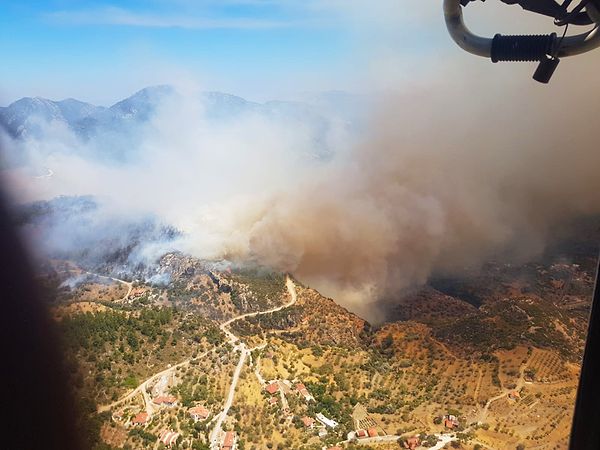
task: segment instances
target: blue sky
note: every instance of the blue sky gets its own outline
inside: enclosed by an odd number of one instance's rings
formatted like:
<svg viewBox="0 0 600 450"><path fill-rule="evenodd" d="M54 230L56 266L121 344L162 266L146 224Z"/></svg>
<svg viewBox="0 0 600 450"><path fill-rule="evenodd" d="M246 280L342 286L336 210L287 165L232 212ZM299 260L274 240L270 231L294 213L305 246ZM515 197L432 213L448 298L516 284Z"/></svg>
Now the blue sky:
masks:
<svg viewBox="0 0 600 450"><path fill-rule="evenodd" d="M113 2L54 0L19 1L3 0L0 4L0 51L4 60L0 78L0 97L9 101L24 95L65 96L87 96L86 100L109 103L132 90L147 84L168 82L175 78L191 80L208 89L232 90L259 96L275 95L279 91L292 91L295 84L310 89L334 88L336 73L354 71L354 40L349 25L338 11L316 2L253 0L189 1L133 0Z"/></svg>
<svg viewBox="0 0 600 450"><path fill-rule="evenodd" d="M0 0L0 51L3 61L0 77L0 104L6 104L23 96L42 96L54 99L73 97L99 104L110 104L148 85L166 83L188 84L203 90L218 90L238 94L254 100L292 98L302 93L338 89L354 91L367 91L391 88L410 82L427 82L428 76L439 75L439 65L454 63L477 65L487 64L459 51L445 33L440 2L417 2L409 9L402 0L98 0ZM485 7L486 17L492 16L487 2Z"/></svg>

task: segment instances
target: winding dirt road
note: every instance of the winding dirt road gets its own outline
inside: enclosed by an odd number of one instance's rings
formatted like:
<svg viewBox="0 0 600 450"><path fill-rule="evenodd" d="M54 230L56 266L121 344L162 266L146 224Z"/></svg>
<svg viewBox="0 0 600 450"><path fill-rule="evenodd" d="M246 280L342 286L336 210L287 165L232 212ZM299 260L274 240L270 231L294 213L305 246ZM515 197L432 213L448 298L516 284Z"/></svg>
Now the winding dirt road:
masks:
<svg viewBox="0 0 600 450"><path fill-rule="evenodd" d="M128 286L128 290L124 297L119 301L123 302L127 300L128 300L129 296L131 293L133 289L133 282L127 282L127 281L112 277L108 276L101 275L94 273L86 271L84 271L84 273L100 278L107 279Z"/></svg>
<svg viewBox="0 0 600 450"><path fill-rule="evenodd" d="M74 269L68 269L66 270L57 271L57 273L70 273L68 274L74 273L79 275L84 274L99 278L110 280L128 286L128 290L124 297L118 301L123 302L127 300L133 289L133 281L129 282L124 280L108 276L102 275L84 270Z"/></svg>
<svg viewBox="0 0 600 450"><path fill-rule="evenodd" d="M244 343L228 329L229 325L237 321L250 317L272 313L288 308L295 304L297 300L297 294L295 285L289 276L286 279L286 286L290 296L290 301L283 305L268 310L244 314L231 319L221 324L220 328L227 336L230 344L234 345L234 351L240 351L240 358L236 367L228 393L226 402L223 408L216 417L215 425L209 436L209 440L211 449L218 449L222 430L222 425L226 418L229 410L232 405L237 384L246 359L250 355L250 351Z"/></svg>
<svg viewBox="0 0 600 450"><path fill-rule="evenodd" d="M145 409L150 416L155 412L147 392L148 385L155 381L162 376L171 375L175 370L188 364L192 361L202 358L214 350L214 349L205 352L193 358L188 359L165 369L162 371L154 374L139 385L135 389L119 399L112 403L107 405L98 406L98 412L104 412L110 410L119 405L135 397L136 395L140 394L144 397Z"/></svg>
<svg viewBox="0 0 600 450"><path fill-rule="evenodd" d="M503 388L501 393L493 397L489 398L482 410L479 413L478 422L482 423L486 421L490 406L494 402L503 398L507 397L510 392L515 391L520 391L526 382L524 377L524 373L528 365L530 357L528 357L526 361L520 366L519 371L519 377L514 388L510 389L506 388Z"/></svg>

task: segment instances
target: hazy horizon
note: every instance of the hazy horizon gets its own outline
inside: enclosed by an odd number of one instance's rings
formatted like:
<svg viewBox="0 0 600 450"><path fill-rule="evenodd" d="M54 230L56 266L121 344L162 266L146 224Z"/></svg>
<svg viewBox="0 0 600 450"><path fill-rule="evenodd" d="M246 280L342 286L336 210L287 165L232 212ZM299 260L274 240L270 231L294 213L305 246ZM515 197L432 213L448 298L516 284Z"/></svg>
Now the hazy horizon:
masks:
<svg viewBox="0 0 600 450"><path fill-rule="evenodd" d="M472 57L459 50L446 34L441 6L435 2L407 6L391 0L377 2L326 0L297 1L237 0L195 2L155 0L151 2L132 0L116 2L45 0L26 3L9 0L0 5L0 52L3 56L5 69L0 76L0 104L8 104L22 97L71 98L107 106L148 85L167 84L190 84L201 89L228 92L258 101L276 98L295 98L304 92L339 90L358 92L404 88L438 81L456 70L474 80L484 72L498 80L510 75L531 87L529 65L492 65L484 59ZM473 3L466 13L469 24L475 31L490 36L497 32L538 32L552 28L552 21L521 14L520 8L490 3L483 5ZM584 54L579 60L592 58Z"/></svg>

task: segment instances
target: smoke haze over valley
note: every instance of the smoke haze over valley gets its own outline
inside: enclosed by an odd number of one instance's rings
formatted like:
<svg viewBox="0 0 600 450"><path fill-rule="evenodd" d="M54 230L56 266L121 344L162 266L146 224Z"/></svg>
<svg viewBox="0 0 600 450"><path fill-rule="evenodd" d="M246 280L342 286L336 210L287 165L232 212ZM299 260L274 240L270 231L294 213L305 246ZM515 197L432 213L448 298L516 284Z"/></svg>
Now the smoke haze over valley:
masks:
<svg viewBox="0 0 600 450"><path fill-rule="evenodd" d="M0 111L5 128L6 170L17 201L24 202L66 195L92 195L99 205L84 221L68 219L56 224L40 245L48 249L67 248L95 241L84 237L119 234L119 224L135 223L146 217L181 233L165 242L153 240L151 250L136 252L136 258L146 255L149 266L165 251L178 250L205 259L257 265L292 273L372 320L381 319L369 304L426 282L432 274L458 274L494 257L524 260L542 252L549 232L562 223L599 212L598 182L593 172L600 161L585 118L595 116L599 107L578 88L570 90L585 106L580 115L564 117L561 96L548 97L544 91L515 92L513 101L499 101L481 85L467 87L457 83L450 89L439 84L427 88L427 98L419 89L370 96L335 93L315 96L306 102L272 102L257 104L230 95L162 87L148 88L108 109L71 101L55 103L40 99L23 99ZM463 102L474 91L480 91L481 101ZM453 106L460 104L462 112L453 115ZM518 114L513 111L516 100L520 106Z"/></svg>

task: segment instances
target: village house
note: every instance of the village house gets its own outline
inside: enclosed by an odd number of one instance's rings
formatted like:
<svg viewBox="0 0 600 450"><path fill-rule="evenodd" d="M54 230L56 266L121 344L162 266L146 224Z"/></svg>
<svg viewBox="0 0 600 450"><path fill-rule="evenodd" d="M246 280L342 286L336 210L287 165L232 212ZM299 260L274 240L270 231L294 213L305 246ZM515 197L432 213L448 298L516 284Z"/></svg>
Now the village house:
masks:
<svg viewBox="0 0 600 450"><path fill-rule="evenodd" d="M224 450L235 450L236 446L236 436L234 432L230 431L229 431L225 433L222 445L221 444L221 449Z"/></svg>
<svg viewBox="0 0 600 450"><path fill-rule="evenodd" d="M177 398L173 396L160 396L153 399L153 403L160 406L165 406L170 407L174 406L177 402Z"/></svg>
<svg viewBox="0 0 600 450"><path fill-rule="evenodd" d="M355 436L360 439L368 437L368 435L367 430L363 429L360 429L356 431Z"/></svg>
<svg viewBox="0 0 600 450"><path fill-rule="evenodd" d="M301 395L307 402L315 400L314 399L314 398L309 392L306 387L303 383L297 383L296 386L296 390L300 396Z"/></svg>
<svg viewBox="0 0 600 450"><path fill-rule="evenodd" d="M376 428L372 427L367 430L367 432L369 437L376 437L378 436L378 432Z"/></svg>
<svg viewBox="0 0 600 450"><path fill-rule="evenodd" d="M315 421L314 419L307 416L303 416L301 420L306 428L312 429L314 426Z"/></svg>
<svg viewBox="0 0 600 450"><path fill-rule="evenodd" d="M456 416L452 415L448 414L450 415L445 415L443 418L443 423L446 428L452 429L458 427L460 424Z"/></svg>
<svg viewBox="0 0 600 450"><path fill-rule="evenodd" d="M419 440L418 436L412 436L404 441L403 444L404 448L411 450L415 450L420 444L420 440Z"/></svg>
<svg viewBox="0 0 600 450"><path fill-rule="evenodd" d="M271 395L272 395L276 394L279 390L279 384L277 381L273 381L275 382L272 382L265 387L265 391Z"/></svg>
<svg viewBox="0 0 600 450"><path fill-rule="evenodd" d="M336 421L333 420L328 418L321 413L317 413L315 416L317 420L327 427L334 429L339 425Z"/></svg>
<svg viewBox="0 0 600 450"><path fill-rule="evenodd" d="M510 391L508 395L509 399L514 400L519 400L521 397L519 392L517 391Z"/></svg>
<svg viewBox="0 0 600 450"><path fill-rule="evenodd" d="M192 419L196 422L197 422L201 420L206 420L210 414L210 412L203 406L196 406L189 409L188 412Z"/></svg>
<svg viewBox="0 0 600 450"><path fill-rule="evenodd" d="M174 444L177 440L179 436L179 433L168 430L164 430L160 433L159 438L160 442L162 442L165 446L169 447Z"/></svg>
<svg viewBox="0 0 600 450"><path fill-rule="evenodd" d="M145 412L139 412L132 420L132 424L135 425L144 425L148 423L150 418L148 414Z"/></svg>

